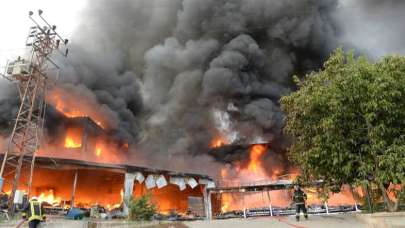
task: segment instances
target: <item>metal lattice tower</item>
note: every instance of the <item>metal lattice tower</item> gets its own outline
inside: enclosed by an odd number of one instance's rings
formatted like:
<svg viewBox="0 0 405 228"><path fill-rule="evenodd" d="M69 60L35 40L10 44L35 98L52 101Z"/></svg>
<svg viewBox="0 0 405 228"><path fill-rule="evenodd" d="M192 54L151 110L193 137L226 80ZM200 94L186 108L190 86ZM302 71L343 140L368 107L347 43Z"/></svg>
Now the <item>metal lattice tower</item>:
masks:
<svg viewBox="0 0 405 228"><path fill-rule="evenodd" d="M30 48L30 55L27 60L19 58L6 67L7 72L2 76L18 85L19 97L21 102L11 135L8 146L3 158L0 174L3 182L6 176L14 175L11 192L8 205L10 214L14 213L14 199L16 191L21 184L26 185L28 192L28 196L30 196L31 187L35 161L35 155L41 144L45 116L47 83L48 79L47 74L51 69L60 69L51 59L51 55L56 51L66 57L68 52L66 48L67 40L62 39L60 35L56 32L56 26L51 26L42 16L42 10L38 10L38 14L41 23L38 23L33 17L33 12L29 11L29 18L34 22L35 26L30 27L26 43L26 46ZM29 174L27 183L20 183L21 170L28 170ZM64 52L60 51L63 45Z"/></svg>

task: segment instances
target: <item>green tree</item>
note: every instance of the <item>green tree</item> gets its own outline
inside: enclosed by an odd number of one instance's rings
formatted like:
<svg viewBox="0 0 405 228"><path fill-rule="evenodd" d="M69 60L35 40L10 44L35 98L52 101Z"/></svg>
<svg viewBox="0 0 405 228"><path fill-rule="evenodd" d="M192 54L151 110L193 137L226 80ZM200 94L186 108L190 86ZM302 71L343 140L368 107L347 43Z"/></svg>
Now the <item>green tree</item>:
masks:
<svg viewBox="0 0 405 228"><path fill-rule="evenodd" d="M150 201L150 197L149 195L145 195L138 198L132 198L130 199L128 204L129 214L129 218L130 220L141 221L147 221L151 220L153 216L156 212L156 206L152 203Z"/></svg>
<svg viewBox="0 0 405 228"><path fill-rule="evenodd" d="M391 184L404 187L405 179L405 57L395 56L386 57L375 63L370 62L364 57L355 58L352 53L345 54L341 49L337 49L325 63L322 70L308 74L302 81L295 77L298 87L297 91L281 99L281 106L286 115L286 122L285 131L296 139L290 149L290 156L301 168L305 177L311 179L322 179L328 189L337 190L344 184L355 186L373 184L379 188L387 207L391 212L397 210L400 196L400 189L388 188ZM388 192L393 190L398 201L393 200L388 197Z"/></svg>

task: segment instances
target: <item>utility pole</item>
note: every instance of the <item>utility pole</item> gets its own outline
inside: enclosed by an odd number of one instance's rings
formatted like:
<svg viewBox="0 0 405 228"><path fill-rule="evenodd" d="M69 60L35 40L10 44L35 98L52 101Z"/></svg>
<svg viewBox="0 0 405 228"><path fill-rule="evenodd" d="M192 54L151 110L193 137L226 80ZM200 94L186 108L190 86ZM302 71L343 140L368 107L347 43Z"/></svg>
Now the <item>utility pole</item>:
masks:
<svg viewBox="0 0 405 228"><path fill-rule="evenodd" d="M30 55L25 59L19 57L16 61L9 63L6 69L6 73L2 76L7 79L16 84L19 92L19 96L21 103L15 121L6 152L4 153L0 173L0 189L2 189L5 177L14 174L11 193L9 197L8 207L10 216L14 216L14 199L16 191L21 183L19 183L22 170L29 172L27 183L24 183L27 188L28 198L30 195L35 162L35 154L41 144L45 117L47 84L48 78L47 74L50 69L60 69L51 59L52 54L56 51L66 57L68 53L68 49L66 47L68 40L61 37L56 31L56 26L48 23L42 16L43 10L38 10L38 21L33 18L34 13L30 10L29 17L34 24L30 28L26 42L26 46L30 49Z"/></svg>

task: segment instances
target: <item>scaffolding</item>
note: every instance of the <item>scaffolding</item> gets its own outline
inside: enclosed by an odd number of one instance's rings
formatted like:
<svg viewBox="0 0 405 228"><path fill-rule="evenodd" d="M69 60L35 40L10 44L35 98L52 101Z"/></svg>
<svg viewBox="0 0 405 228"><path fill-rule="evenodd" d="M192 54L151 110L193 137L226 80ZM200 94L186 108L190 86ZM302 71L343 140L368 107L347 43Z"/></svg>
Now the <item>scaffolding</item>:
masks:
<svg viewBox="0 0 405 228"><path fill-rule="evenodd" d="M68 53L68 49L66 47L68 40L62 38L56 31L56 26L48 23L42 16L43 10L38 10L39 21L33 18L34 13L30 10L29 17L35 26L30 27L26 41L26 45L30 51L29 56L25 59L20 57L16 60L7 64L6 71L2 76L8 80L16 84L19 92L20 106L14 124L7 148L4 154L0 174L1 178L0 183L1 190L4 183L4 177L14 174L13 182L8 204L9 214L14 215L14 198L20 183L21 170L29 169L29 177L27 183L23 183L27 186L29 197L30 193L35 162L35 154L40 147L43 132L46 104L45 100L48 81L48 75L49 70L54 69L58 70L59 68L55 62L51 60L52 54L56 51L66 57Z"/></svg>

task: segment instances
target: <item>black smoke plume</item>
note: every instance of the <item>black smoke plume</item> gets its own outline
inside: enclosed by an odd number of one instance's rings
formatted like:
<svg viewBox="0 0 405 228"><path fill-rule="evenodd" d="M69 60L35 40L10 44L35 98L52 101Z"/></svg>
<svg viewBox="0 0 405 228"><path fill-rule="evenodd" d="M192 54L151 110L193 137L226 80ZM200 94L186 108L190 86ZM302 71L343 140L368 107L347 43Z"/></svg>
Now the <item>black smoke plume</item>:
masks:
<svg viewBox="0 0 405 228"><path fill-rule="evenodd" d="M80 24L71 38L73 42L68 60L61 60L62 67L61 78L56 87L66 92L65 99L75 99L107 117L109 131L116 136L130 142L134 157L132 162L168 168L207 172L207 166L198 164L201 162L215 164L208 153L211 140L218 135L224 135L231 144L248 144L258 142L269 143L274 151L284 152L290 140L281 131L283 124L283 114L280 110L278 101L281 96L295 89L292 82L292 74L302 74L319 69L332 50L341 45L349 47L360 47L368 53L380 55L372 42L365 42L366 36L352 36L352 30L358 28L360 23L367 23L367 18L382 19L390 24L386 28L394 27L401 20L373 17L377 14L392 15L391 9L398 13L405 7L398 1L358 1L354 3L344 0L227 0L148 0L124 0L111 2L107 0L89 0L80 20ZM15 112L17 103L6 95L0 102L0 127L8 128L7 122ZM384 44L383 52L394 50L404 40L392 37L393 42ZM232 156L236 159L243 159L247 156ZM360 19L351 13L364 15ZM221 161L221 156L215 156L216 161ZM227 162L229 157L224 155L223 160ZM380 35L381 42L388 41Z"/></svg>

